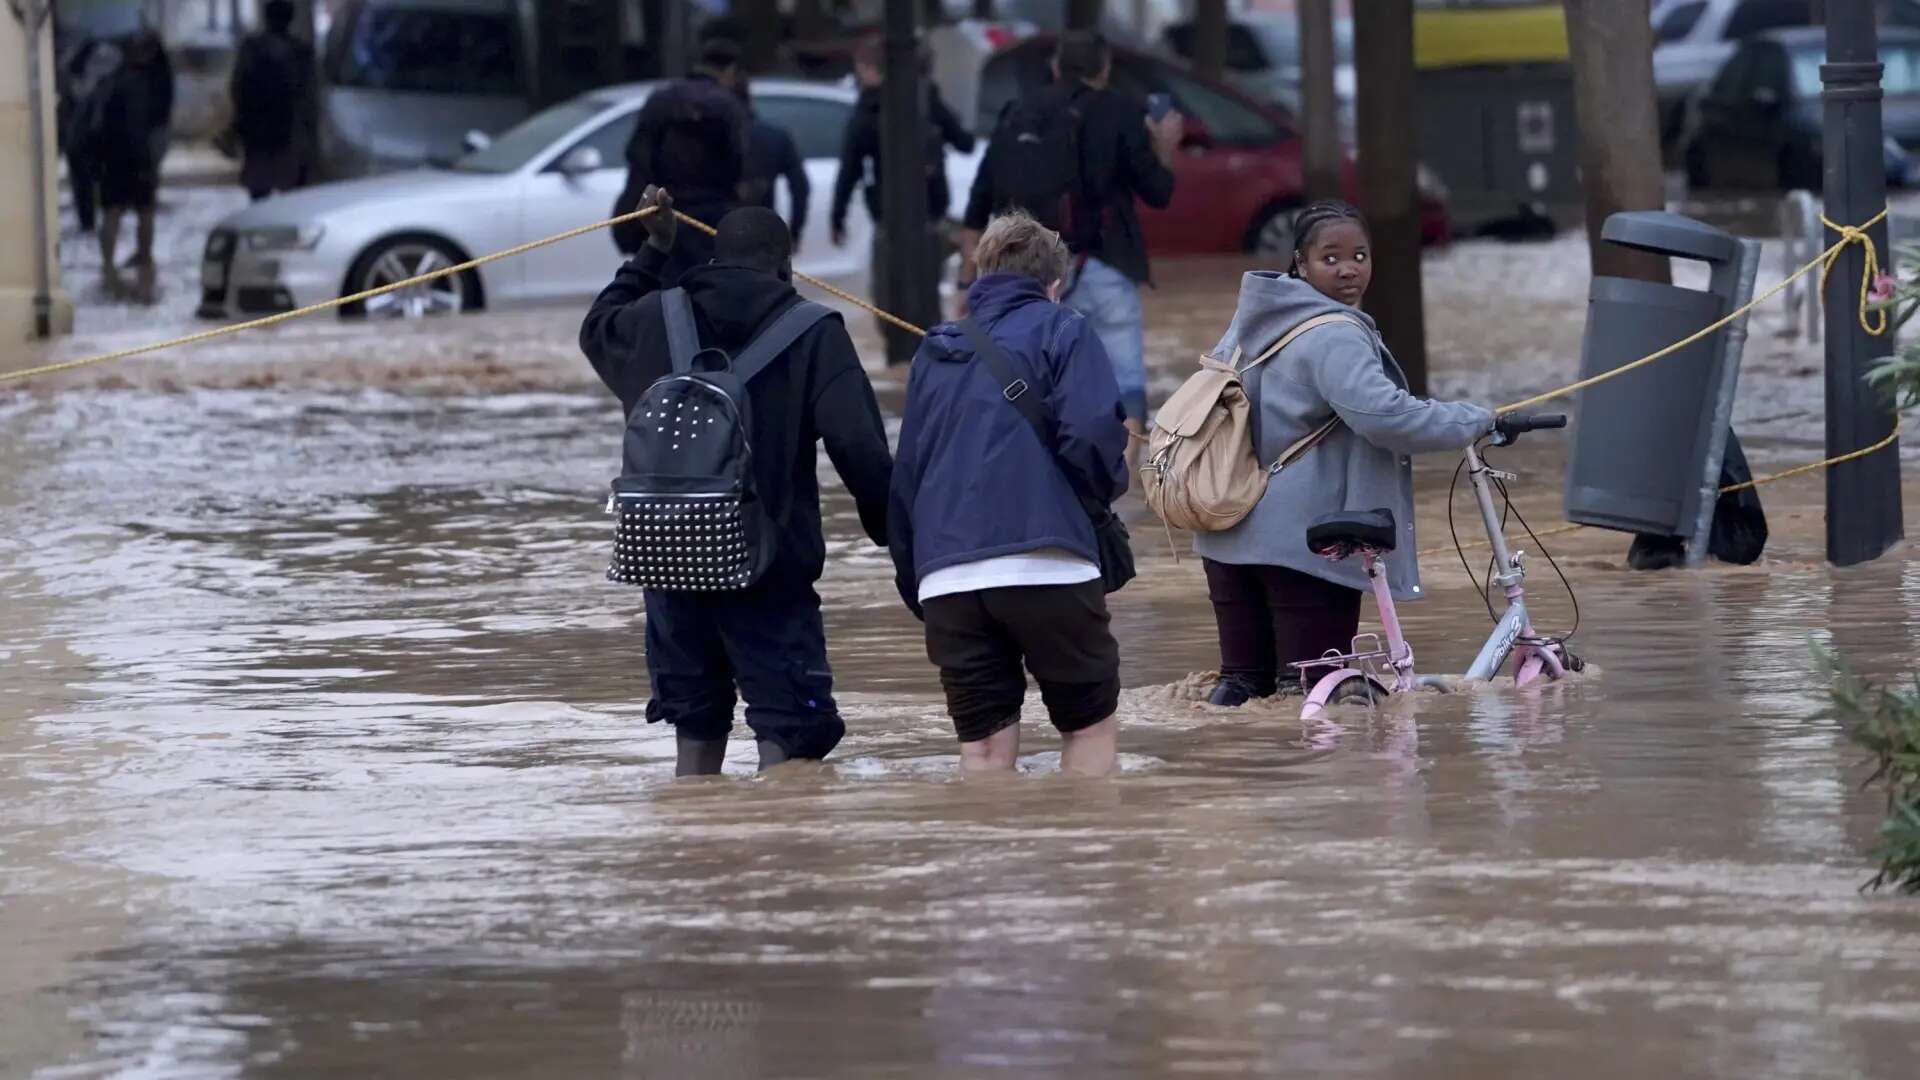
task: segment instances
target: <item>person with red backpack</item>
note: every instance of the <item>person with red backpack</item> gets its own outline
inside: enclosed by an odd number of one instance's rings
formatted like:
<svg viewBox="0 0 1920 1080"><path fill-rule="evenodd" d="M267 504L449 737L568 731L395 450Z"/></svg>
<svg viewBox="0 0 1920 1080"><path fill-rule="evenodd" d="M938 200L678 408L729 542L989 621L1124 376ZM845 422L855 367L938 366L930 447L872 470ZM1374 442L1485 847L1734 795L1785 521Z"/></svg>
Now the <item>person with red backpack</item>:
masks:
<svg viewBox="0 0 1920 1080"><path fill-rule="evenodd" d="M1144 437L1147 411L1142 308L1139 287L1150 282L1150 265L1135 201L1160 209L1171 203L1175 181L1171 166L1184 134L1184 119L1175 111L1151 119L1147 104L1111 88L1112 47L1097 32L1077 31L1061 35L1053 61L1054 83L1010 104L1001 116L972 188L960 240L963 259L962 284L972 281L972 247L992 216L1017 207L1063 235L1074 258L1062 303L1082 313L1103 344L1121 391L1130 432Z"/></svg>

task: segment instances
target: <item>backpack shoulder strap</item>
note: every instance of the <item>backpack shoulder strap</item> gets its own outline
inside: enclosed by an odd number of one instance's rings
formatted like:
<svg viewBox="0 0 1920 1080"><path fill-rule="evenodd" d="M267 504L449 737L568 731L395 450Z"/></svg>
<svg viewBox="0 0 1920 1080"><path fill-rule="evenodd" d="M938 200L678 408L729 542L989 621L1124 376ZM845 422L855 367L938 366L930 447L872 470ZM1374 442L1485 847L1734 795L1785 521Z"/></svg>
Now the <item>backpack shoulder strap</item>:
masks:
<svg viewBox="0 0 1920 1080"><path fill-rule="evenodd" d="M1239 370L1244 374L1271 359L1304 334L1319 327L1341 323L1346 323L1365 330L1365 326L1352 316L1336 313L1330 313L1308 319L1294 327L1258 356Z"/></svg>
<svg viewBox="0 0 1920 1080"><path fill-rule="evenodd" d="M732 358L732 373L745 384L787 350L811 327L834 312L819 303L802 300L786 310Z"/></svg>
<svg viewBox="0 0 1920 1080"><path fill-rule="evenodd" d="M662 312L664 316L672 371L677 374L688 374L692 369L692 361L699 348L698 332L691 303L684 288L676 287L661 293Z"/></svg>

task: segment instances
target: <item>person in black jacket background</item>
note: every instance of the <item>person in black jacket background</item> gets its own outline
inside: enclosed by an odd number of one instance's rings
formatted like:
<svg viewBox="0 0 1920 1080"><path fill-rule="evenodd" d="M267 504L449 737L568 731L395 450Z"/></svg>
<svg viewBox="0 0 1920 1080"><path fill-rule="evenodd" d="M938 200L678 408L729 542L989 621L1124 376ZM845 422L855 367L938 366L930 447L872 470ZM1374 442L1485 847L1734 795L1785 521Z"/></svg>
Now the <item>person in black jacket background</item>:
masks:
<svg viewBox="0 0 1920 1080"><path fill-rule="evenodd" d="M740 76L736 83L736 94L748 110L749 124L742 195L746 203L774 209L774 182L784 177L791 206L791 214L788 222L796 253L808 215L811 186L804 164L792 135L783 128L761 118L752 108L750 85L746 77Z"/></svg>
<svg viewBox="0 0 1920 1080"><path fill-rule="evenodd" d="M263 6L265 29L249 36L240 47L228 88L233 108L233 130L243 154L241 182L254 202L305 185L308 171L308 125L312 104L314 53L310 44L290 34L296 11L290 0L270 0Z"/></svg>
<svg viewBox="0 0 1920 1080"><path fill-rule="evenodd" d="M871 268L888 266L882 225L880 97L884 79L882 42L878 37L864 40L855 53L855 72L862 89L846 128L830 213L830 240L837 248L845 243L845 225L855 188L861 188L873 223ZM951 206L951 189L945 170L945 156L948 145L963 154L972 152L976 140L941 97L935 84L927 79L927 142L925 158L929 237L924 249L936 266L944 262L949 249L944 239ZM876 272L871 278L871 299L883 310L894 308L894 292L890 279ZM890 336L908 333L882 320L876 320L883 335ZM923 51L920 58L923 69L928 66L929 56Z"/></svg>
<svg viewBox="0 0 1920 1080"><path fill-rule="evenodd" d="M682 211L711 226L741 204L750 119L734 88L740 75L738 43L716 36L703 43L700 68L686 78L669 83L650 94L639 113L626 150L629 178L612 211L616 217L638 208L644 189L656 185L672 192ZM664 281L671 286L688 270L706 263L713 256L711 239L701 232L691 231L679 239L664 267ZM626 222L611 229L615 245L623 254L632 255L644 247L649 232L637 222Z"/></svg>
<svg viewBox="0 0 1920 1080"><path fill-rule="evenodd" d="M815 325L747 385L747 409L756 485L779 532L777 561L755 586L733 593L646 592L646 650L653 694L646 711L650 722L668 721L677 729L679 774L718 773L732 722L736 685L747 704L746 719L758 742L762 768L793 758L823 758L845 733L833 699L816 583L825 567L815 445L822 443L855 501L863 528L874 543L885 547L892 459L875 394L840 319L828 318ZM647 387L671 369L660 291L679 236L668 194L649 187L640 203L661 208L641 221L649 240L595 300L581 327L580 347L621 404L623 419ZM771 210L747 206L721 219L712 263L691 269L679 281L692 302L701 345L736 353L800 299L790 283L791 238L785 225Z"/></svg>

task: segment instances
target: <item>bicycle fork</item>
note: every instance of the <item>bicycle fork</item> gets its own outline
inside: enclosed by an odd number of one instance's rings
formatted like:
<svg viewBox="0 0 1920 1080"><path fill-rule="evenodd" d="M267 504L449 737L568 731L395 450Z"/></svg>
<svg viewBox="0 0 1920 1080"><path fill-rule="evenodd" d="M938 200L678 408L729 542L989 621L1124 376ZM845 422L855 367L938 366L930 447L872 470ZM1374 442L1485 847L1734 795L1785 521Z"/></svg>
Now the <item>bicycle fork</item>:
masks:
<svg viewBox="0 0 1920 1080"><path fill-rule="evenodd" d="M1515 686L1527 685L1544 675L1556 681L1567 673L1555 645L1541 641L1536 635L1524 599L1524 571L1522 558L1508 549L1503 524L1493 499L1492 478L1511 479L1490 469L1482 459L1476 445L1465 451L1470 480L1491 546L1496 570L1492 583L1501 586L1509 605L1466 674L1468 680L1489 680L1498 674L1510 656L1515 659Z"/></svg>

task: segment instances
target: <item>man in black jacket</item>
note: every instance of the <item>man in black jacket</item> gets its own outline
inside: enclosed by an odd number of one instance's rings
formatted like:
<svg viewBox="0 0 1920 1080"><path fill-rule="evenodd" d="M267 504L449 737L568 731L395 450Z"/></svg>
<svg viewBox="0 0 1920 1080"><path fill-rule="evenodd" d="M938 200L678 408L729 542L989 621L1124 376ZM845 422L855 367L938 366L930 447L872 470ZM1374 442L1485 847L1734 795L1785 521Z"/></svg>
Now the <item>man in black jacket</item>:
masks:
<svg viewBox="0 0 1920 1080"><path fill-rule="evenodd" d="M747 409L756 485L779 532L777 560L756 585L736 593L646 591L646 653L653 692L647 719L672 723L677 731L679 775L719 772L732 720L736 686L747 702L746 721L756 737L762 768L793 758L823 758L845 733L833 699L818 595L813 587L825 567L814 444L822 443L855 501L863 527L874 543L885 547L892 461L877 400L841 320L826 318L809 329L786 352L747 384ZM786 226L772 210L747 206L721 219L712 263L689 270L680 280L693 306L701 346L736 353L800 299L790 283L791 238ZM660 291L679 236L666 192L649 187L640 203L661 208L642 220L648 242L594 302L581 328L582 349L627 413L646 389L671 369Z"/></svg>
<svg viewBox="0 0 1920 1080"><path fill-rule="evenodd" d="M307 127L311 109L312 75L315 62L312 46L290 33L296 11L291 0L270 0L263 6L265 29L249 36L240 47L228 88L233 108L233 131L244 154L240 180L254 202L302 186L307 180Z"/></svg>
<svg viewBox="0 0 1920 1080"><path fill-rule="evenodd" d="M629 178L612 211L618 217L638 207L644 189L655 185L673 192L681 210L711 226L741 204L750 120L733 88L739 76L739 45L718 36L703 43L700 68L686 78L663 85L650 94L639 113L626 150ZM712 257L712 243L704 233L681 236L664 269L664 281L672 286L685 271L704 264ZM647 231L634 221L613 228L613 241L623 254L634 255L647 241Z"/></svg>
<svg viewBox="0 0 1920 1080"><path fill-rule="evenodd" d="M845 243L845 225L855 188L861 188L875 228L872 235L872 301L884 311L893 307L895 291L890 280L877 270L888 265L882 224L880 98L884 80L882 40L874 36L862 42L855 56L855 71L861 90L846 127L830 212L830 240L837 248ZM951 190L944 163L948 145L963 154L972 152L976 140L941 97L936 85L928 78L925 165L929 236L923 249L936 268L946 259L945 224L951 211ZM891 337L908 333L882 319L877 322L883 335ZM898 354L890 348L889 355L911 355L911 347ZM922 69L928 65L928 54L921 53Z"/></svg>
<svg viewBox="0 0 1920 1080"><path fill-rule="evenodd" d="M748 80L743 76L737 80L736 93L749 112L748 144L744 162L742 195L747 204L773 209L775 180L783 178L786 183L791 210L789 226L797 253L808 215L811 186L804 164L792 135L785 129L763 119L753 108Z"/></svg>
<svg viewBox="0 0 1920 1080"><path fill-rule="evenodd" d="M1075 276L1061 302L1083 313L1101 340L1114 367L1130 430L1144 436L1147 413L1142 314L1139 287L1150 282L1150 267L1135 200L1163 209L1171 202L1175 181L1172 165L1184 134L1184 119L1174 111L1157 121L1145 117L1145 103L1111 90L1112 50L1096 32L1080 31L1061 35L1053 62L1054 84L1038 92L1049 107L1069 109L1078 119L1079 174L1071 218L1061 231L1076 259ZM971 282L971 248L992 215L1009 207L1009 193L995 190L994 176L1002 174L994 156L1011 151L996 137L975 178L960 237L964 281Z"/></svg>

